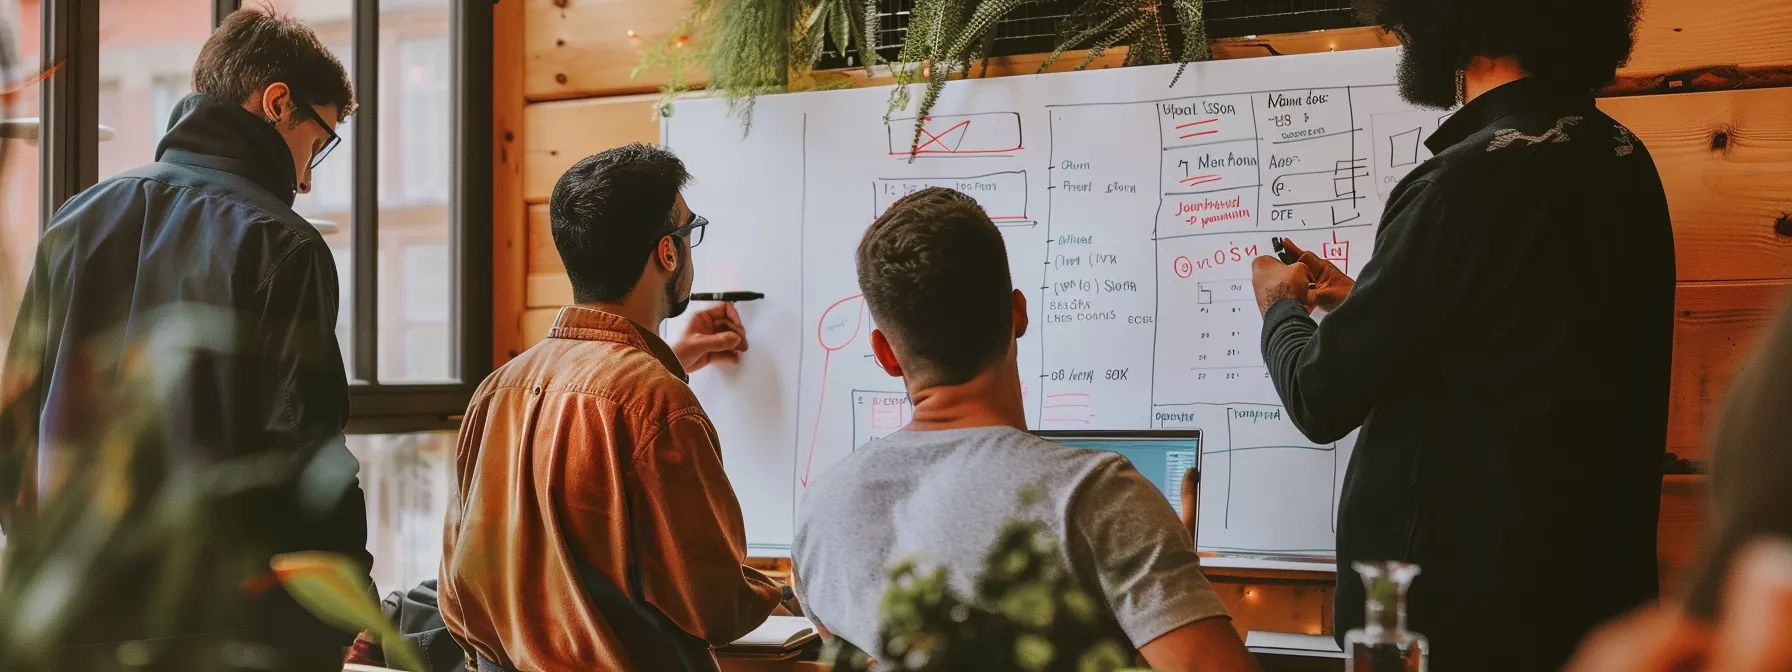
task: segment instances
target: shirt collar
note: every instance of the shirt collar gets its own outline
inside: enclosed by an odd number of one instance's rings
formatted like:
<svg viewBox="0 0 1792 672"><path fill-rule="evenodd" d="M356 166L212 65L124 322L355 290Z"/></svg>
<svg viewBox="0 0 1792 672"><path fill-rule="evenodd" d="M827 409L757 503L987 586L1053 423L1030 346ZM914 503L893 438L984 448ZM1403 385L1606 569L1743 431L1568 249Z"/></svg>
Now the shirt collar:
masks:
<svg viewBox="0 0 1792 672"><path fill-rule="evenodd" d="M688 374L672 349L658 335L627 318L597 309L578 306L569 306L561 309L547 337L560 339L613 342L643 350L651 354L679 379L688 383Z"/></svg>
<svg viewBox="0 0 1792 672"><path fill-rule="evenodd" d="M1576 92L1562 88L1535 77L1528 77L1504 84L1479 96L1456 111L1426 141L1427 148L1434 154L1438 154L1514 114L1534 109L1558 110L1564 105L1592 106L1592 95L1590 91Z"/></svg>

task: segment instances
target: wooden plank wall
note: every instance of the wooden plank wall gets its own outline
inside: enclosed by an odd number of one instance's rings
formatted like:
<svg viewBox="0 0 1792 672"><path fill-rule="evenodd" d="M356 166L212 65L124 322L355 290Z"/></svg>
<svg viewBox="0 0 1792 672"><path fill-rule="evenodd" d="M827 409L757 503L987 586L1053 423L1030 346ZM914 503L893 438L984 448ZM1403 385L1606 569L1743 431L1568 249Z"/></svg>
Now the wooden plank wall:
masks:
<svg viewBox="0 0 1792 672"><path fill-rule="evenodd" d="M1710 418L1736 363L1792 285L1792 87L1792 4L1784 0L1647 0L1632 60L1601 104L1606 111L1630 126L1652 151L1670 197L1679 269L1669 450L1699 458ZM500 74L496 95L500 132L498 267L499 359L544 335L558 306L570 302L570 289L549 235L546 202L559 173L583 156L628 142L658 139L651 91L663 81L663 72L629 80L639 49L672 31L688 0L499 0ZM1213 571L1242 629L1330 632L1330 588L1312 576L1227 575ZM1703 477L1672 477L1664 488L1661 539L1663 585L1671 590L1693 555L1703 521ZM1394 40L1374 28L1216 42L1216 56L1234 58L1383 46ZM1040 56L1002 58L991 71L998 75L1032 73ZM506 68L505 44L522 63L520 75ZM1111 52L1095 67L1113 67L1123 55ZM522 100L520 129L506 126ZM520 325L522 336L505 339L513 325Z"/></svg>

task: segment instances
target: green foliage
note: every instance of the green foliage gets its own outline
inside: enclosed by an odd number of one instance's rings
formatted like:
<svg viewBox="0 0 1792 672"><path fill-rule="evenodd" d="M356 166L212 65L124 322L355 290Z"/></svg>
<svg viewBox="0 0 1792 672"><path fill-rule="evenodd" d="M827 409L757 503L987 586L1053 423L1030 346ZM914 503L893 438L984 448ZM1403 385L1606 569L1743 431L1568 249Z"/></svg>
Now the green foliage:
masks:
<svg viewBox="0 0 1792 672"><path fill-rule="evenodd" d="M944 568L923 572L915 562L902 562L891 570L891 583L881 602L880 657L889 664L877 669L912 672L943 670L975 670L1041 672L1113 672L1128 667L1133 652L1115 625L1106 619L1096 598L1083 591L1061 566L1056 541L1037 524L1012 522L1005 526L986 558L973 604L953 593ZM829 656L839 670L868 670L869 656L836 638Z"/></svg>
<svg viewBox="0 0 1792 672"><path fill-rule="evenodd" d="M1085 48L1090 51L1076 69L1083 69L1108 50L1118 45L1125 45L1129 48L1123 66L1194 62L1211 58L1203 17L1204 0L1171 0L1171 4L1183 29L1183 40L1180 48L1173 51L1166 36L1165 23L1159 0L1088 0L1066 20L1061 31L1059 45L1041 66L1041 72L1052 65L1068 50Z"/></svg>
<svg viewBox="0 0 1792 672"><path fill-rule="evenodd" d="M403 639L394 624L387 619L373 596L364 589L356 575L357 569L352 560L342 555L322 552L302 552L275 556L271 564L280 582L297 601L321 620L346 631L371 633L389 661L410 672L429 672L421 653L411 641Z"/></svg>
<svg viewBox="0 0 1792 672"><path fill-rule="evenodd" d="M330 511L353 481L353 469L344 476L323 449L223 450L216 446L167 445L160 405L183 394L195 353L233 353L236 326L253 319L206 306L176 306L86 345L73 359L88 370L117 372L118 385L78 395L58 411L79 418L107 418L93 435L40 453L82 457L62 466L60 486L38 505L7 520L4 574L0 574L0 671L47 672L64 670L209 672L292 669L296 663L241 630L256 607L249 599L273 588L269 560L276 530L267 529L259 513L285 502L302 511ZM0 503L37 498L19 450L0 457ZM27 387L37 384L38 370L8 370L9 382ZM12 345L42 342L42 333L27 332ZM32 405L7 403L3 412L36 412ZM35 437L7 436L10 445L30 445Z"/></svg>
<svg viewBox="0 0 1792 672"><path fill-rule="evenodd" d="M962 78L969 75L972 63L985 60L992 48L997 23L1011 11L1031 0L920 0L912 9L903 48L896 61L910 66L895 69L897 85L892 94L886 120L896 112L905 109L911 101L910 85L925 84L923 96L915 109L914 128L911 140L911 160L918 149L925 122L949 78L956 73Z"/></svg>
<svg viewBox="0 0 1792 672"><path fill-rule="evenodd" d="M840 50L855 49L866 69L878 62L874 47L875 29L868 19L876 15L875 0L697 0L673 32L644 51L632 77L638 77L650 69L667 68L669 82L662 87L663 105L690 88L687 72L701 66L708 72L707 88L723 97L746 130L750 130L754 99L759 95L834 87L812 78L812 69L830 43Z"/></svg>
<svg viewBox="0 0 1792 672"><path fill-rule="evenodd" d="M886 63L876 54L877 0L698 0L674 32L643 52L634 76L659 67L670 71L662 105L690 88L686 72L699 67L708 69L708 88L726 99L745 129L750 129L753 99L762 94L845 86L847 82L816 77L812 70L828 46L854 54L865 71L886 64L898 83L890 98L885 121L913 105L914 127L909 151L917 152L926 120L950 79L968 77L979 62L986 73L999 21L1032 0L914 0L903 48L894 62ZM1186 63L1211 57L1202 16L1204 0L1169 0L1183 28L1184 42L1174 49L1168 42L1160 0L1085 0L1065 22L1058 47L1040 68L1051 66L1068 50L1089 49L1078 70L1116 46L1129 47L1124 65ZM918 101L911 88L922 87Z"/></svg>

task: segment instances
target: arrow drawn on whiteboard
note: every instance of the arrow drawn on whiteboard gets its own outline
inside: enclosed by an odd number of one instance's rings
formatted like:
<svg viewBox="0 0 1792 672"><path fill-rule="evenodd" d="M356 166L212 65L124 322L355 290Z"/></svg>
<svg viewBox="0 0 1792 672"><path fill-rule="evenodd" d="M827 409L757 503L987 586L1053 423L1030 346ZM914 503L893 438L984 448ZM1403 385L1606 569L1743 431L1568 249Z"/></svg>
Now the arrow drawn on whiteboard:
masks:
<svg viewBox="0 0 1792 672"><path fill-rule="evenodd" d="M804 488L809 483L819 432L819 427L827 399L826 395L829 363L833 352L843 349L854 341L862 329L862 317L864 305L861 294L845 298L832 304L822 313L817 329L817 336L823 351L824 359L821 371L821 382L816 413L803 474L800 481ZM849 315L846 311L836 312L848 303L854 303Z"/></svg>

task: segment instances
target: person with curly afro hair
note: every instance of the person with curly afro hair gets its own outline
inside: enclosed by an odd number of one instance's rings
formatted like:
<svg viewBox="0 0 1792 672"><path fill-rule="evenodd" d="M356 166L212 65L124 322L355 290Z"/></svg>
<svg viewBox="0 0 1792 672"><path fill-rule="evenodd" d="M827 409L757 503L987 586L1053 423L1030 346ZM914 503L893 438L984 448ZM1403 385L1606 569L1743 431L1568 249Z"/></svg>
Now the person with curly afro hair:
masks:
<svg viewBox="0 0 1792 672"><path fill-rule="evenodd" d="M1675 267L1667 201L1654 163L1640 140L1594 105L1593 91L1611 81L1629 54L1638 9L1633 0L1356 0L1364 18L1393 32L1404 44L1397 78L1402 96L1418 106L1448 109L1424 143L1433 155L1406 175L1388 195L1371 258L1354 280L1292 240L1293 264L1265 256L1253 261L1253 283L1264 318L1262 348L1269 375L1293 423L1315 444L1332 444L1359 430L1336 510L1336 633L1363 626L1365 590L1351 569L1356 561L1401 560L1421 566L1407 601L1411 628L1428 636L1433 670L1559 670L1581 639L1597 625L1657 596L1656 534L1669 397Z"/></svg>

